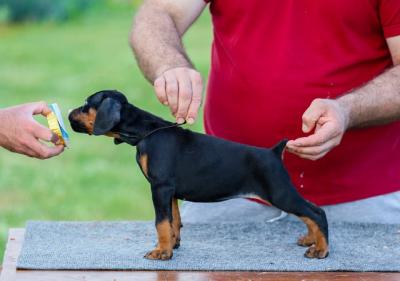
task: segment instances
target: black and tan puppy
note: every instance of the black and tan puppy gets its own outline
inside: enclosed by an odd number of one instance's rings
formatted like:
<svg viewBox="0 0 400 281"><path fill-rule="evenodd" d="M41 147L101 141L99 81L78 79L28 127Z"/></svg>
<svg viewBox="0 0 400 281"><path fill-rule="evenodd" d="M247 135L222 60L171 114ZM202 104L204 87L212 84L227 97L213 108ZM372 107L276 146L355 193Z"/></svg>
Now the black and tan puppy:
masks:
<svg viewBox="0 0 400 281"><path fill-rule="evenodd" d="M324 211L302 198L292 184L281 158L286 142L282 141L272 149L260 148L232 142L184 129L129 104L125 96L117 91L106 90L98 92L89 97L84 105L72 111L68 117L74 131L83 133L113 137L116 144L124 142L137 147L137 161L143 173L151 185L152 197L156 215L156 226L158 237L158 244L155 249L147 253L145 257L151 259L168 259L172 257L173 248L179 248L181 223L177 199L199 202L214 202L239 197L250 197L259 198L286 212L296 215L307 225L308 233L297 241L300 246L309 246L304 256L311 258L325 258L328 254L328 225Z"/></svg>

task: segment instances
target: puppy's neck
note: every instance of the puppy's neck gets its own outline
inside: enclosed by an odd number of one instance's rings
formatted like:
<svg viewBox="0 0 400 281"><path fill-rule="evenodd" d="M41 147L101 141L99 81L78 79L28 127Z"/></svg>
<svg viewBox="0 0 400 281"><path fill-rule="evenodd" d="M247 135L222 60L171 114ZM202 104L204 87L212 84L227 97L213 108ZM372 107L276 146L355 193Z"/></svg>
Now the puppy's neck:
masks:
<svg viewBox="0 0 400 281"><path fill-rule="evenodd" d="M138 141L153 131L157 129L174 125L175 124L165 120L150 113L140 109L130 104L127 104L122 107L121 112L121 120L119 124L115 128L117 135L119 132L121 136L120 139L122 141L128 143L132 145L136 145Z"/></svg>

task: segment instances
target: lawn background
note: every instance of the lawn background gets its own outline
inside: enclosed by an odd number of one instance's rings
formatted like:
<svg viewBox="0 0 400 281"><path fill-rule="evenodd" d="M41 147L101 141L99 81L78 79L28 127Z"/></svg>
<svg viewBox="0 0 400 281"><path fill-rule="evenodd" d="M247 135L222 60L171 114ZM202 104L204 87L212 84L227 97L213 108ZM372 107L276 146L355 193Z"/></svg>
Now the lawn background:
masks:
<svg viewBox="0 0 400 281"><path fill-rule="evenodd" d="M0 24L0 108L28 102L43 100L49 103L57 102L63 112L65 118L68 109L81 105L86 97L97 90L106 89L117 89L127 94L130 102L172 121L169 111L157 102L151 86L142 76L137 66L128 44L128 36L131 26L132 18L139 1L111 1L106 5L93 8L81 17L65 23L32 23L20 25L12 25ZM150 220L154 217L149 187L134 160L135 149L127 145L115 146L110 138L79 135L71 132L71 148L67 149L61 156L44 161L17 155L0 148L0 258L2 259L8 228L13 227L23 227L27 220ZM211 28L208 8L184 37L184 41L190 56L205 80L208 73L210 56ZM202 131L202 117L192 128L197 131ZM46 125L44 117L38 117L39 121Z"/></svg>

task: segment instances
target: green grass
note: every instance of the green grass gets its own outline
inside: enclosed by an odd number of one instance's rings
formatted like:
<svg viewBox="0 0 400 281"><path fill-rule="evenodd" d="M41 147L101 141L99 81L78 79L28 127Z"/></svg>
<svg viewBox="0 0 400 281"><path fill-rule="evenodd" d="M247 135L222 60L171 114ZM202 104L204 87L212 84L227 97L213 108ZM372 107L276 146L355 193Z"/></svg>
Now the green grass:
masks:
<svg viewBox="0 0 400 281"><path fill-rule="evenodd" d="M128 36L134 11L133 5L120 4L92 11L84 17L64 24L27 24L19 26L0 25L0 108L33 101L44 100L49 103L57 102L66 116L67 109L80 105L89 94L101 89L118 89L127 94L130 101L139 106L172 121L168 110L159 104L150 85L142 76L136 64L128 44ZM111 138L99 137L92 137L71 133L71 148L66 150L61 156L45 161L32 159L0 149L0 259L3 251L9 227L23 227L27 220L148 220L154 217L149 187L134 160L136 150L128 145L115 146ZM206 10L184 39L189 54L204 77L207 77L210 54L211 28L208 14ZM201 118L193 128L198 131L202 130ZM39 118L40 122L46 123L44 118Z"/></svg>

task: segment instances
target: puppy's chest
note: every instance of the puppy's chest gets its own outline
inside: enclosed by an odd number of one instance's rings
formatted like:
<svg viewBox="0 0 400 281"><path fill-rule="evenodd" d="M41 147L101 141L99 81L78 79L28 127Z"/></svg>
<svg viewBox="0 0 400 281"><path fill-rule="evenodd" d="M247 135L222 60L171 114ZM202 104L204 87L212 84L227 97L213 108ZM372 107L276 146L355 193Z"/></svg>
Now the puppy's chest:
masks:
<svg viewBox="0 0 400 281"><path fill-rule="evenodd" d="M138 149L136 156L136 161L144 175L148 180L149 178L149 154L144 151L139 151Z"/></svg>

